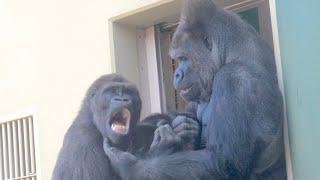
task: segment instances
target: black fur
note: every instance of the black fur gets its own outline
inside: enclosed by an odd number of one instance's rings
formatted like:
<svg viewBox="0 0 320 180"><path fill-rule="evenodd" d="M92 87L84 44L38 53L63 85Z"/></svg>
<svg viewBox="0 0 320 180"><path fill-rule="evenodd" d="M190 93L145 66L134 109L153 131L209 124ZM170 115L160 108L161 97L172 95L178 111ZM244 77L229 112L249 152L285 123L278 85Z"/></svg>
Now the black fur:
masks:
<svg viewBox="0 0 320 180"><path fill-rule="evenodd" d="M116 74L102 76L94 82L89 89L83 103L80 111L64 138L64 143L59 155L53 175L52 180L67 180L74 179L78 180L121 179L112 169L109 161L103 150L103 142L108 146L114 146L124 151L127 151L140 158L151 158L161 154L169 154L182 150L182 141L176 137L168 136L166 134L173 133L171 126L172 121L179 113L173 115L159 114L154 114L150 115L140 122L138 122L141 108L141 100L137 88L131 83L121 76ZM124 108L130 109L131 115L130 129L127 134L116 134L110 127L110 120L113 114ZM154 140L154 134L161 134L163 139L161 143Z"/></svg>
<svg viewBox="0 0 320 180"><path fill-rule="evenodd" d="M161 154L170 154L174 152L181 151L183 147L182 141L176 137L171 140L167 141L162 140L163 143L157 142L161 137L160 134L164 134L165 136L164 138L170 139L169 133L174 133L171 126L174 115L162 114L156 113L148 116L141 121L137 124L136 128L133 129L130 142L131 144L127 151L140 158L146 159L155 157Z"/></svg>
<svg viewBox="0 0 320 180"><path fill-rule="evenodd" d="M141 159L131 159L125 163L114 158L123 156L122 151L110 151L107 146L105 150L110 159L113 166L122 179L134 179L138 180L147 179L163 180L168 179L276 179L286 179L283 138L283 120L282 97L278 87L275 62L272 50L250 25L241 20L238 16L215 6L211 0L185 0L179 25L173 37L170 55L179 62L179 67L176 69L174 83L175 88L180 91L180 95L187 101L193 101L197 103L197 117L202 123L201 141L203 146L202 150L178 152L168 155L162 155L147 160ZM191 121L184 120L184 132L188 132ZM117 165L121 162L121 167Z"/></svg>
<svg viewBox="0 0 320 180"><path fill-rule="evenodd" d="M109 141L115 146L122 148L129 148L123 146L129 144L127 141L128 137L117 135L111 132L110 126L107 122L111 112L117 105L111 103L111 99L117 95L116 88L120 87L123 94L123 97L127 95L132 104L127 105L132 115L130 126L131 130L139 120L141 105L141 100L137 88L131 83L126 80L121 76L116 74L102 76L94 82L89 89L83 102L80 112L65 135L63 146L59 154L53 174L52 180L95 180L118 179L120 178L113 172L108 159L103 150L103 138L109 138ZM121 143L122 140L127 143ZM115 92L111 92L113 88Z"/></svg>

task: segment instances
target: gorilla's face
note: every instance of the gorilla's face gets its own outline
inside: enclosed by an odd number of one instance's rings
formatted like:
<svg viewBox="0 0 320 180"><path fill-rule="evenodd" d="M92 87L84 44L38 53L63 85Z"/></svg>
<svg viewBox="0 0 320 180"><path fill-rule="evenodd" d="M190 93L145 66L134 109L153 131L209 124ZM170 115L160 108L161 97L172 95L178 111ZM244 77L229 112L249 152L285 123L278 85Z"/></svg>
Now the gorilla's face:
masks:
<svg viewBox="0 0 320 180"><path fill-rule="evenodd" d="M170 54L171 58L178 62L179 62L179 66L175 70L173 82L175 88L179 91L181 96L187 101L192 101L205 100L202 98L207 97L211 94L211 90L213 79L214 73L219 67L219 62L217 49L211 37L207 36L203 31L203 26L196 24L194 27L185 22L180 22L179 26L174 34L171 44Z"/></svg>
<svg viewBox="0 0 320 180"><path fill-rule="evenodd" d="M119 147L122 147L128 145L129 135L131 131L136 125L140 116L141 102L138 91L131 83L127 82L110 82L99 88L94 95L91 100L91 109L93 113L93 119L94 123L104 137L109 139L111 143Z"/></svg>
<svg viewBox="0 0 320 180"><path fill-rule="evenodd" d="M177 61L179 65L176 69L174 75L173 81L175 89L179 91L180 92L180 96L187 101L196 101L200 99L201 93L201 89L202 89L200 81L200 77L198 72L194 70L192 62L188 57L183 56L175 59L175 61Z"/></svg>

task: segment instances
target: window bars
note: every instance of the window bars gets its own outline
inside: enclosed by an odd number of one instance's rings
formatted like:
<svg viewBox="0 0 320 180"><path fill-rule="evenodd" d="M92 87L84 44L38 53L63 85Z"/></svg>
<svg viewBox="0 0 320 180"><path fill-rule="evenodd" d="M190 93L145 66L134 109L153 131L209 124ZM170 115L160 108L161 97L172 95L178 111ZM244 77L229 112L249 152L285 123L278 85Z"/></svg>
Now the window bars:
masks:
<svg viewBox="0 0 320 180"><path fill-rule="evenodd" d="M36 157L37 151L35 141L35 136L34 115L28 115L26 116L20 116L20 118L10 119L0 121L0 180L35 180L40 178L36 175L39 169Z"/></svg>

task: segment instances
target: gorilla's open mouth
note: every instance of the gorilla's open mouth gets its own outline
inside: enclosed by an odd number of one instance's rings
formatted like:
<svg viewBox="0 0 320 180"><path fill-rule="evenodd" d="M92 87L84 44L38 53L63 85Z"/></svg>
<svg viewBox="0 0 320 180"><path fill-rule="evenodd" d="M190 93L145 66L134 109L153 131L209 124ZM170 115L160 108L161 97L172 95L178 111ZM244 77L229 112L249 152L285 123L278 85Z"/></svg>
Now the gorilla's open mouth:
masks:
<svg viewBox="0 0 320 180"><path fill-rule="evenodd" d="M186 94L192 90L192 86L189 87L185 89L182 89L181 92L182 94Z"/></svg>
<svg viewBox="0 0 320 180"><path fill-rule="evenodd" d="M110 119L109 123L111 127L111 128L115 133L122 134L127 134L128 132L130 123L131 115L130 111L126 108L122 108L114 112Z"/></svg>
<svg viewBox="0 0 320 180"><path fill-rule="evenodd" d="M189 86L189 87L182 89L180 91L181 96L185 96L192 91L193 86Z"/></svg>

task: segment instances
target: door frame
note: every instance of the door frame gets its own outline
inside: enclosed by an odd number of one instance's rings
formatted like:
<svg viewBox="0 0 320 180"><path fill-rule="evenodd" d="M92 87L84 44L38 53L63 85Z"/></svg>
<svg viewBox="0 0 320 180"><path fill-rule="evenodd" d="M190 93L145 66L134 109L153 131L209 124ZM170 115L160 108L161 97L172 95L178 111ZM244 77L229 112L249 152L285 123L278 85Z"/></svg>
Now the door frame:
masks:
<svg viewBox="0 0 320 180"><path fill-rule="evenodd" d="M112 71L124 74L129 79L138 85L140 91L143 95L142 100L143 99L142 117L153 112L161 112L161 107L160 88L159 83L151 82L152 79L159 79L158 73L150 72L149 67L152 66L157 66L157 56L155 52L153 56L146 56L146 50L156 52L156 40L154 32L150 30L154 25L167 20L171 22L177 22L181 6L181 0L165 0L161 1L153 1L146 5L137 9L132 9L109 19L109 36ZM268 2L270 11L272 32L272 37L277 68L278 80L280 89L283 95L284 93L284 88L282 74L282 69L277 22L276 7L275 0L245 0L230 6L224 7L229 10L241 10L241 5L244 8L249 8L262 2ZM288 132L286 113L285 107L284 105L285 122L284 120L284 133L286 158L287 172L288 179L293 179ZM122 62L125 63L129 60L131 61L129 66L120 66ZM123 56L123 47L127 47L126 56ZM151 95L151 91L156 92ZM132 59L127 59L128 56ZM130 41L127 40L129 36ZM149 29L148 33L145 32Z"/></svg>

